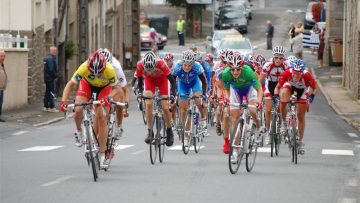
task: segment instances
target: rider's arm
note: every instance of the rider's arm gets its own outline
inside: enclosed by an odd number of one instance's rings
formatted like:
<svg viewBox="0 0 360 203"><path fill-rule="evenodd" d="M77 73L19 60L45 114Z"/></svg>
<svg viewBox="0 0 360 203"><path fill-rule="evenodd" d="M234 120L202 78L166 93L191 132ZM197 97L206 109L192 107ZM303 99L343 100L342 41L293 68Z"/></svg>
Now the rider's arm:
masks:
<svg viewBox="0 0 360 203"><path fill-rule="evenodd" d="M140 91L141 93L143 90L143 77L138 77L138 83L137 87Z"/></svg>
<svg viewBox="0 0 360 203"><path fill-rule="evenodd" d="M68 101L68 96L72 90L73 88L76 84L73 80L69 80L65 87L63 92L62 99L61 101L65 101L64 102Z"/></svg>
<svg viewBox="0 0 360 203"><path fill-rule="evenodd" d="M137 80L137 77L134 77L131 82L131 86L134 87Z"/></svg>
<svg viewBox="0 0 360 203"><path fill-rule="evenodd" d="M202 91L203 95L206 95L207 89L207 82L205 77L204 74L200 74L199 77L200 81L201 79L202 85Z"/></svg>
<svg viewBox="0 0 360 203"><path fill-rule="evenodd" d="M124 93L124 101L128 103L129 105L130 101L130 92L128 87L126 86L124 87L122 87L122 89Z"/></svg>
<svg viewBox="0 0 360 203"><path fill-rule="evenodd" d="M168 75L167 76L167 77L171 85L171 94L174 95L175 95L176 89L176 80L174 76L170 74Z"/></svg>

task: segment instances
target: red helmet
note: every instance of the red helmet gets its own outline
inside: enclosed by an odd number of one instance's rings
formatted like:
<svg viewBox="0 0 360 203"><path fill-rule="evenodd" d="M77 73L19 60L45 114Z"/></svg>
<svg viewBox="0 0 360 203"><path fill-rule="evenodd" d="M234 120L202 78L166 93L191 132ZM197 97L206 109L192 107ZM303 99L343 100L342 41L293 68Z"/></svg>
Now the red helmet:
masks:
<svg viewBox="0 0 360 203"><path fill-rule="evenodd" d="M209 54L206 54L205 58L209 60L206 61L213 61L213 54L211 53L207 53Z"/></svg>
<svg viewBox="0 0 360 203"><path fill-rule="evenodd" d="M170 52L166 52L164 55L164 60L173 60L174 57L172 53Z"/></svg>
<svg viewBox="0 0 360 203"><path fill-rule="evenodd" d="M98 51L94 51L89 57L87 61L88 68L91 73L97 76L99 74L105 70L106 64L106 58Z"/></svg>
<svg viewBox="0 0 360 203"><path fill-rule="evenodd" d="M231 68L238 68L243 66L245 62L244 61L243 57L242 56L239 52L235 52L234 54L229 56L228 58L227 65Z"/></svg>

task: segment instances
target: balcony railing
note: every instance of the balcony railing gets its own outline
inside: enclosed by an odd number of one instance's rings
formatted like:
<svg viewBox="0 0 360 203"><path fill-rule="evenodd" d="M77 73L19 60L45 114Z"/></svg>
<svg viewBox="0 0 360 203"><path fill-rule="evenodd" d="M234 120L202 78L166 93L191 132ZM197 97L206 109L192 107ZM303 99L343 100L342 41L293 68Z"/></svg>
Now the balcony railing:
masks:
<svg viewBox="0 0 360 203"><path fill-rule="evenodd" d="M28 40L27 36L21 37L19 34L15 36L13 36L10 34L0 33L0 49L27 49L28 47Z"/></svg>

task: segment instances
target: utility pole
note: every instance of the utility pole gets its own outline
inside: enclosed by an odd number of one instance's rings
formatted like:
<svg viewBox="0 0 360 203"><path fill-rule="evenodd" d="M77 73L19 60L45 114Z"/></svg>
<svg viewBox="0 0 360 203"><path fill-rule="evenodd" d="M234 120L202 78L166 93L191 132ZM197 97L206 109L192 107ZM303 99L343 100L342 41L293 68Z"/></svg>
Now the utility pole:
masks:
<svg viewBox="0 0 360 203"><path fill-rule="evenodd" d="M212 30L211 37L214 32L215 30L215 0L212 0Z"/></svg>
<svg viewBox="0 0 360 203"><path fill-rule="evenodd" d="M99 0L99 24L98 35L100 39L99 38L99 43L98 47L102 47L103 49L104 45L104 41L105 37L104 38L105 31L104 27L103 14L103 0Z"/></svg>

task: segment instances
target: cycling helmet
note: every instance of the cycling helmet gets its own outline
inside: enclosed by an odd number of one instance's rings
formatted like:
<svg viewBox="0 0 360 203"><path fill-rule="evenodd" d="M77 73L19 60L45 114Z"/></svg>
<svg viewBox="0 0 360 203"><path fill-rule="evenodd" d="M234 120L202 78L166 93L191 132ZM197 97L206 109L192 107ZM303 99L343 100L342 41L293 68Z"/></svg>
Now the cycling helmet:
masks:
<svg viewBox="0 0 360 203"><path fill-rule="evenodd" d="M249 54L245 54L243 57L244 60L247 64L249 61L249 59L253 56Z"/></svg>
<svg viewBox="0 0 360 203"><path fill-rule="evenodd" d="M195 56L193 51L189 50L185 51L183 51L182 56L182 62L187 65L192 65L195 61Z"/></svg>
<svg viewBox="0 0 360 203"><path fill-rule="evenodd" d="M197 61L202 61L202 54L198 52L199 53L196 53L194 54L196 62Z"/></svg>
<svg viewBox="0 0 360 203"><path fill-rule="evenodd" d="M297 59L295 56L291 55L287 57L287 61L288 60L291 62Z"/></svg>
<svg viewBox="0 0 360 203"><path fill-rule="evenodd" d="M280 55L284 56L286 52L285 48L281 46L277 46L273 48L273 55L275 56L276 55Z"/></svg>
<svg viewBox="0 0 360 203"><path fill-rule="evenodd" d="M166 52L164 55L164 60L173 60L174 57L172 53L170 52Z"/></svg>
<svg viewBox="0 0 360 203"><path fill-rule="evenodd" d="M292 61L291 64L291 69L294 71L302 73L304 72L306 66L305 62L299 59L296 59Z"/></svg>
<svg viewBox="0 0 360 203"><path fill-rule="evenodd" d="M258 66L263 67L266 61L265 57L263 55L259 54L255 56L255 62L256 62Z"/></svg>
<svg viewBox="0 0 360 203"><path fill-rule="evenodd" d="M105 69L106 65L106 60L104 56L98 51L94 51L89 57L87 61L88 68L90 72L96 76L98 75Z"/></svg>
<svg viewBox="0 0 360 203"><path fill-rule="evenodd" d="M206 53L206 56L208 60L206 61L213 61L214 58L212 53L208 53L207 55Z"/></svg>
<svg viewBox="0 0 360 203"><path fill-rule="evenodd" d="M151 52L148 52L144 55L143 62L145 70L149 72L153 71L155 69L157 62L157 57L154 52L150 51Z"/></svg>
<svg viewBox="0 0 360 203"><path fill-rule="evenodd" d="M221 49L219 53L219 57L222 62L225 63L226 61L226 55L227 49Z"/></svg>
<svg viewBox="0 0 360 203"><path fill-rule="evenodd" d="M237 52L233 53L235 54L229 56L228 60L227 65L231 67L229 68L238 68L243 66L244 64L245 63L243 58L241 54Z"/></svg>
<svg viewBox="0 0 360 203"><path fill-rule="evenodd" d="M196 45L195 44L191 44L190 46L190 50L191 50L195 53L199 52L198 51L198 49Z"/></svg>
<svg viewBox="0 0 360 203"><path fill-rule="evenodd" d="M112 63L112 55L108 49L99 48L101 49L97 50L104 56L107 62Z"/></svg>

